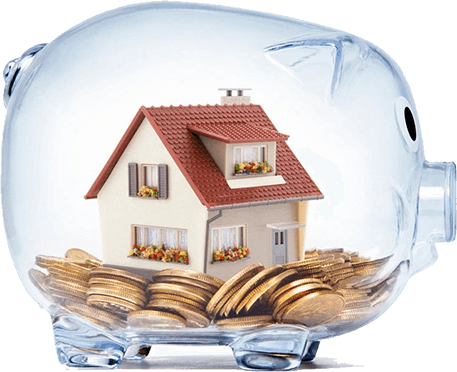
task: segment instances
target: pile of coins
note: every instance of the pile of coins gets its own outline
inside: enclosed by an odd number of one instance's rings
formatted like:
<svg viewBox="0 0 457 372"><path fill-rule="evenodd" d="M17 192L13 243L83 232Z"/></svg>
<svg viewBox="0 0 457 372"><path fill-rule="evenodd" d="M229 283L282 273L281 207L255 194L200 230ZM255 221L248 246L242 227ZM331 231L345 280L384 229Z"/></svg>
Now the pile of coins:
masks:
<svg viewBox="0 0 457 372"><path fill-rule="evenodd" d="M98 325L108 328L129 326L148 329L203 328L214 324L217 328L230 329L263 326L276 323L299 324L308 327L343 324L359 320L365 320L389 299L402 268L401 264L393 271L376 280L384 269L390 258L370 260L340 249L306 251L304 260L265 268L261 263L254 263L235 275L226 282L211 275L179 268L168 268L151 274L151 280L127 271L102 266L101 261L81 250L73 248L66 252L65 258L36 256L36 267L29 271L30 279L46 298L61 305Z"/></svg>
<svg viewBox="0 0 457 372"><path fill-rule="evenodd" d="M111 329L118 327L126 327L126 325L119 316L103 310L90 306L86 304L87 296L90 286L91 270L97 268L101 267L102 263L93 256L84 251L77 248L72 248L67 251L64 258L48 256L36 256L36 264L41 270L33 268L29 271L29 276L32 282L49 301L58 303L71 312L79 315L104 328Z"/></svg>
<svg viewBox="0 0 457 372"><path fill-rule="evenodd" d="M402 268L402 263L392 272L375 281L373 280L386 266L390 257L374 260L364 258L355 253L346 252L342 249L306 251L304 260L283 265L275 265L265 269L261 264L253 264L228 280L212 298L206 308L208 314L217 326L222 327L243 326L259 326L267 322L293 323L313 327L325 324L338 324L360 320L364 322L371 314L376 314L379 308L389 299Z"/></svg>
<svg viewBox="0 0 457 372"><path fill-rule="evenodd" d="M107 310L121 318L126 317L129 312L139 310L143 308L147 302L146 291L146 287L149 282L146 278L121 270L104 267L100 267L91 269L89 283L90 286L86 293L87 296L86 301L87 304Z"/></svg>
<svg viewBox="0 0 457 372"><path fill-rule="evenodd" d="M155 273L153 277L153 283L149 284L147 288L149 299L145 311L140 311L129 314L128 323L136 326L159 327L164 326L168 328L178 328L182 327L197 328L208 327L210 324L210 320L205 311L207 304L212 297L225 282L218 278L205 274L188 270L172 269L166 269Z"/></svg>

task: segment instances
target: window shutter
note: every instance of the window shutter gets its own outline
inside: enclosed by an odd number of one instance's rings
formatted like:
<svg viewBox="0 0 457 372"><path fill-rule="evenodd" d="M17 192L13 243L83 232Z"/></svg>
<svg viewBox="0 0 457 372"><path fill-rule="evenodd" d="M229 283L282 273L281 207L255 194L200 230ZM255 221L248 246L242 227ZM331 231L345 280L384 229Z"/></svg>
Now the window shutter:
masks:
<svg viewBox="0 0 457 372"><path fill-rule="evenodd" d="M129 196L132 197L136 197L138 192L138 164L136 163L129 163L128 166L128 172L129 192Z"/></svg>
<svg viewBox="0 0 457 372"><path fill-rule="evenodd" d="M158 199L167 199L168 197L168 176L167 165L165 164L159 164L158 169L158 179L159 183L158 188Z"/></svg>

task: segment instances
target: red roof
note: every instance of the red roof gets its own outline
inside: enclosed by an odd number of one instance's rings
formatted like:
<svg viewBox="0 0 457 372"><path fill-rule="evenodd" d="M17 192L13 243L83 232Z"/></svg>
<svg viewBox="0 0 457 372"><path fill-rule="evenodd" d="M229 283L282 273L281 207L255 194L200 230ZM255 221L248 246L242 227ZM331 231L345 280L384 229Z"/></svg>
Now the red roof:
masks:
<svg viewBox="0 0 457 372"><path fill-rule="evenodd" d="M161 107L141 108L130 125L105 166L86 195L85 199L96 198L117 162L145 117L152 126L202 203L209 208L227 206L234 204L279 201L287 199L297 200L304 199L321 199L323 195L284 140L289 137L278 132L260 105L249 105L232 105ZM223 175L199 138L194 133L227 139L224 142L243 141L255 142L258 137L250 137L255 134L263 138L262 141L273 140L277 141L276 174L283 176L286 184L233 189L229 187ZM249 130L250 135L240 134L242 128ZM228 126L234 123L234 130L230 130ZM241 126L241 122L246 124L246 128Z"/></svg>
<svg viewBox="0 0 457 372"><path fill-rule="evenodd" d="M227 143L241 143L264 142L272 141L287 140L289 136L280 133L252 123L242 122L224 122L222 123L214 123L189 125L187 128L193 133L221 141Z"/></svg>

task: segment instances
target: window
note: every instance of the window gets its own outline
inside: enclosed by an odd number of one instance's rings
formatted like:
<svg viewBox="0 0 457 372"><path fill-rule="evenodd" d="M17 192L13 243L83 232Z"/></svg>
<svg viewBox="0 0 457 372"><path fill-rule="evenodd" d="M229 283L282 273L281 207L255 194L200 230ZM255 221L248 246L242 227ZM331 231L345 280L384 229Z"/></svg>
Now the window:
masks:
<svg viewBox="0 0 457 372"><path fill-rule="evenodd" d="M128 193L130 197L141 197L151 199L168 199L168 168L166 164L143 164L139 167L137 163L128 163Z"/></svg>
<svg viewBox="0 0 457 372"><path fill-rule="evenodd" d="M261 163L266 161L266 146L246 146L242 147L236 147L234 150L235 164L242 163L249 163L256 162Z"/></svg>
<svg viewBox="0 0 457 372"><path fill-rule="evenodd" d="M261 146L256 146L234 147L234 171L235 175L252 175L272 173L273 171L272 166L268 163L267 159L267 145Z"/></svg>
<svg viewBox="0 0 457 372"><path fill-rule="evenodd" d="M235 261L247 257L249 254L249 250L246 246L246 226L233 226L235 227L216 228L212 229L211 240L211 245L213 253L213 261Z"/></svg>
<svg viewBox="0 0 457 372"><path fill-rule="evenodd" d="M167 262L184 263L189 264L188 249L188 234L187 230L181 229L162 228L150 226L144 226L134 225L132 230L133 238L133 247L129 252L128 256Z"/></svg>
<svg viewBox="0 0 457 372"><path fill-rule="evenodd" d="M141 165L142 175L142 184L140 185L145 186L154 187L158 188L159 184L158 175L158 165L148 164L143 164Z"/></svg>

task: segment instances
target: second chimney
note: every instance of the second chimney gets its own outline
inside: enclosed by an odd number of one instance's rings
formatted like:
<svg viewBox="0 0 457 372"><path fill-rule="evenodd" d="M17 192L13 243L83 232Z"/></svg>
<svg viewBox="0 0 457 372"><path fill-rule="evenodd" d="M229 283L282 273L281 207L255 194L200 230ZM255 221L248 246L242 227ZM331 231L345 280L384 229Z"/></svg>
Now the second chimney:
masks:
<svg viewBox="0 0 457 372"><path fill-rule="evenodd" d="M249 88L222 88L218 90L226 91L226 95L225 96L221 96L221 105L227 104L228 105L238 104L237 105L245 104L247 105L251 103L251 98L250 96L246 96L244 95L244 91L248 90L252 90Z"/></svg>

